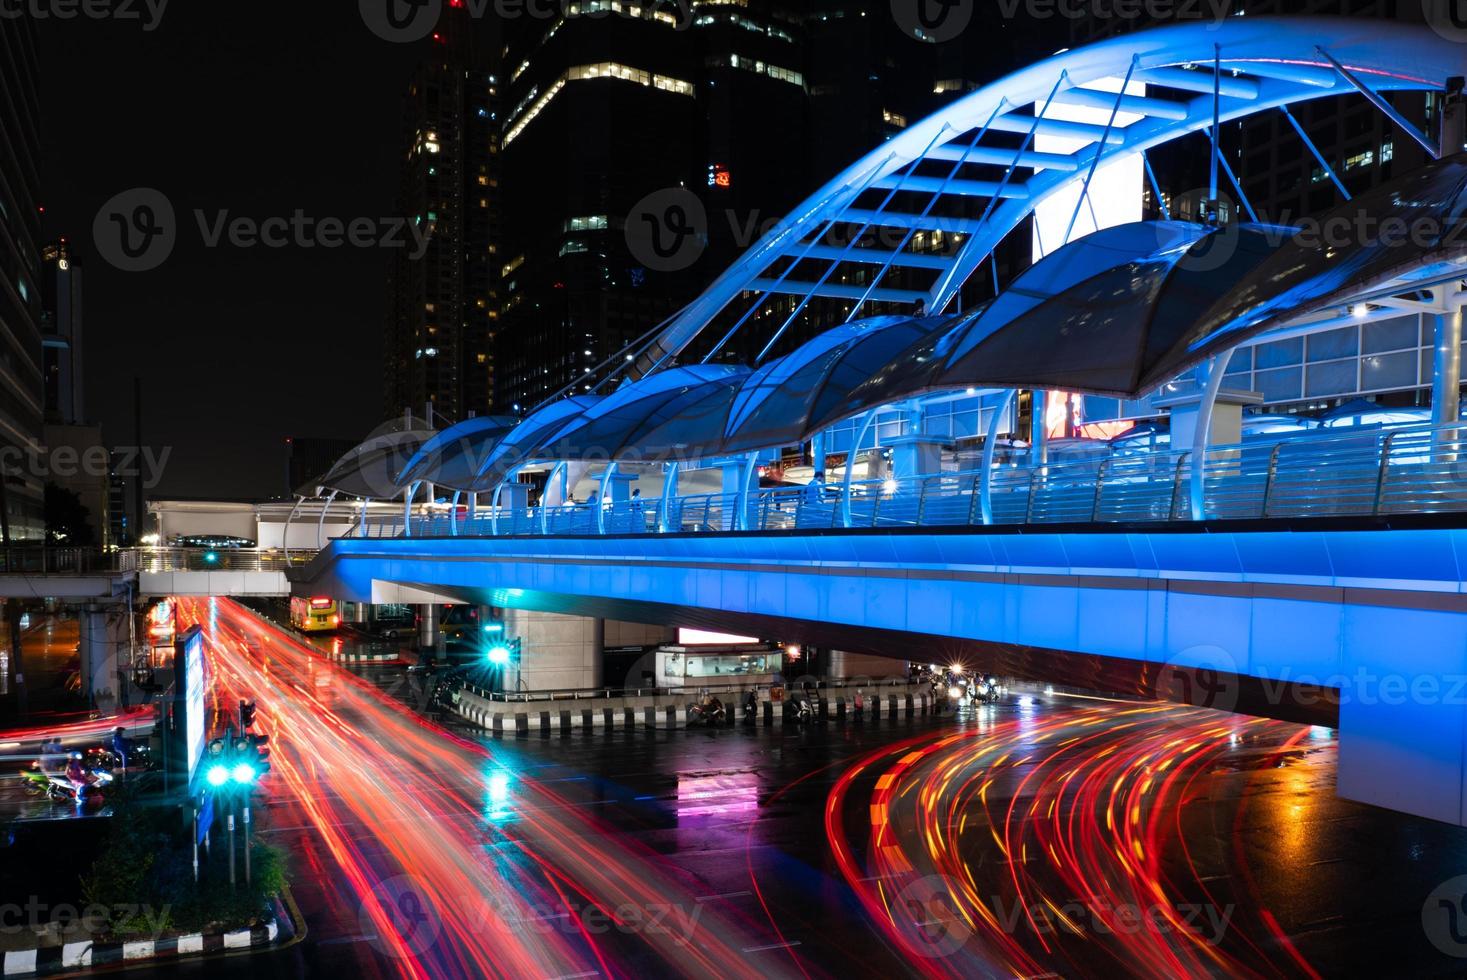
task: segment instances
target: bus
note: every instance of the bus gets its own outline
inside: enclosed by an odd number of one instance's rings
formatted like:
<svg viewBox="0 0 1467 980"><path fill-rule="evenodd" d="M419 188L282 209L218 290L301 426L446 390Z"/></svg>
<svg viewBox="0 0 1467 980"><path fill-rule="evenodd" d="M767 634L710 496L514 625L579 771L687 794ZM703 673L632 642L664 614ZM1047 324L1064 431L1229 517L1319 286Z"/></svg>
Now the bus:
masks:
<svg viewBox="0 0 1467 980"><path fill-rule="evenodd" d="M329 597L316 597L308 598L293 596L290 603L290 623L293 628L304 633L335 631L339 626L340 620L338 606L335 600Z"/></svg>

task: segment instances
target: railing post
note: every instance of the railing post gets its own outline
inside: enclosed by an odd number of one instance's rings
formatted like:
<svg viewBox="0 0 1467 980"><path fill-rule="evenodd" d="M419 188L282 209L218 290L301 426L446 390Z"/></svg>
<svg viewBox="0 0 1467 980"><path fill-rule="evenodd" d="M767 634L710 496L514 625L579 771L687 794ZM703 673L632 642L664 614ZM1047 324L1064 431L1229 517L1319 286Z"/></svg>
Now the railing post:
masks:
<svg viewBox="0 0 1467 980"><path fill-rule="evenodd" d="M1182 492L1182 471L1189 458L1187 453L1181 453L1178 458L1174 474L1171 506L1169 512L1169 520L1176 520Z"/></svg>
<svg viewBox="0 0 1467 980"><path fill-rule="evenodd" d="M970 526L980 523L990 523L982 518L982 489L983 475L979 474L973 478L970 496L970 501L966 523Z"/></svg>
<svg viewBox="0 0 1467 980"><path fill-rule="evenodd" d="M1009 411L1016 395L1016 389L1009 389L995 409L987 432L982 455L979 492L979 502L981 518L984 525L994 524L991 497L993 468L998 430L1003 418Z"/></svg>
<svg viewBox="0 0 1467 980"><path fill-rule="evenodd" d="M1101 462L1097 470L1091 517L1091 523L1098 523L1100 519L1104 481L1111 459L1107 458Z"/></svg>
<svg viewBox="0 0 1467 980"><path fill-rule="evenodd" d="M1028 483L1028 493L1027 497L1024 524L1033 524L1033 519L1036 491L1036 480L1040 472L1040 467L1031 467L1030 476Z"/></svg>
<svg viewBox="0 0 1467 980"><path fill-rule="evenodd" d="M1277 473L1279 459L1284 444L1280 441L1274 447L1270 454L1259 517L1267 519Z"/></svg>
<svg viewBox="0 0 1467 980"><path fill-rule="evenodd" d="M1377 478L1372 510L1372 515L1378 516L1381 511L1388 477L1390 453L1392 445L1396 432L1393 431L1387 434L1381 445Z"/></svg>
<svg viewBox="0 0 1467 980"><path fill-rule="evenodd" d="M919 497L917 513L916 526L924 526L925 510L929 479L922 476L921 481L921 488L919 492Z"/></svg>

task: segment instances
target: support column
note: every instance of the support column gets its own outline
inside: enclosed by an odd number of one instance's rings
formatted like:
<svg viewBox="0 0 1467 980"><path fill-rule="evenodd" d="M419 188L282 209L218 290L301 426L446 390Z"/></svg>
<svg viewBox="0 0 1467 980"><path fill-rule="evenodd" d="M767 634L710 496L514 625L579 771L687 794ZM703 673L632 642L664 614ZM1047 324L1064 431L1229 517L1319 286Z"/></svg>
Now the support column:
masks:
<svg viewBox="0 0 1467 980"><path fill-rule="evenodd" d="M734 503L725 505L721 518L721 529L726 530L739 530L749 526L748 513L739 518L741 505L747 510L749 497L747 491L750 468L754 467L754 456L724 460L719 463L722 473L722 492L726 500L732 496Z"/></svg>
<svg viewBox="0 0 1467 980"><path fill-rule="evenodd" d="M79 643L79 657L82 691L94 705L105 712L115 708L121 695L120 652L128 648L129 640L127 617L120 607L108 608L93 604L78 611Z"/></svg>
<svg viewBox="0 0 1467 980"><path fill-rule="evenodd" d="M1036 390L1031 393L1031 432L1030 441L1031 445L1030 460L1032 467L1044 466L1047 462L1047 392Z"/></svg>
<svg viewBox="0 0 1467 980"><path fill-rule="evenodd" d="M419 644L422 649L432 651L437 649L439 641L439 607L435 604L426 604L418 607L419 621Z"/></svg>
<svg viewBox="0 0 1467 980"><path fill-rule="evenodd" d="M812 436L811 443L811 457L814 474L824 475L826 468L826 435L823 431Z"/></svg>
<svg viewBox="0 0 1467 980"><path fill-rule="evenodd" d="M1458 422L1460 410L1461 350L1463 338L1463 308L1459 305L1453 312L1435 315L1435 343L1432 388L1432 420L1434 425L1449 425Z"/></svg>
<svg viewBox="0 0 1467 980"><path fill-rule="evenodd" d="M892 449L893 478L899 481L935 474L941 472L941 459L942 441L935 437L918 433L899 436L887 441L886 446Z"/></svg>
<svg viewBox="0 0 1467 980"><path fill-rule="evenodd" d="M519 662L505 668L504 690L547 691L556 690L565 691L595 689L604 683L604 621L599 619L509 608L504 611L506 637L520 641Z"/></svg>

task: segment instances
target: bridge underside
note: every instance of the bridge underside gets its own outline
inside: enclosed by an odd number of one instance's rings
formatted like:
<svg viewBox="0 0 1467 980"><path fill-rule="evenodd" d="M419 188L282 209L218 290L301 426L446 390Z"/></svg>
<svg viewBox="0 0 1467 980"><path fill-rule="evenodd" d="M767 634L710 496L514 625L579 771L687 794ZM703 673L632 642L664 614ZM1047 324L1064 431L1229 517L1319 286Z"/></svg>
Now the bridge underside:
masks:
<svg viewBox="0 0 1467 980"><path fill-rule="evenodd" d="M682 623L800 639L821 645L926 660L965 655L1000 672L1057 683L1157 696L1341 727L1339 790L1343 796L1467 825L1467 601L1459 568L1467 567L1467 529L1405 519L1345 526L1301 521L1288 530L1213 525L1008 533L995 529L675 535L540 539L338 540L317 558L295 588L357 601L392 601L430 593L495 605L636 621Z"/></svg>
<svg viewBox="0 0 1467 980"><path fill-rule="evenodd" d="M1023 680L1094 691L1186 702L1301 723L1337 727L1339 718L1338 687L1289 681L1272 682L1211 668L1189 669L1178 665L1045 647L1025 646L922 632L824 622L803 618L721 610L657 602L522 590L462 588L410 583L411 593L383 584L376 595L380 601L426 600L430 596L453 602L508 605L513 608L618 621L685 627L746 636L759 636L907 661L947 664L960 663L977 670Z"/></svg>

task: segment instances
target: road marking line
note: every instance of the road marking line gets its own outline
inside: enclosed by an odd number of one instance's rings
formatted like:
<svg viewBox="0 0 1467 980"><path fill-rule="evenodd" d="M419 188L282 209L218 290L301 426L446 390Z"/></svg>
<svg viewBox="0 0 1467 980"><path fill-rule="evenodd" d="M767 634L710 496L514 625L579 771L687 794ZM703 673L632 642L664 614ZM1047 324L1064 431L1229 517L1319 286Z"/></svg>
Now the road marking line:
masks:
<svg viewBox="0 0 1467 980"><path fill-rule="evenodd" d="M744 948L741 952L749 953L779 949L790 948L801 945L801 941L787 941L785 942L753 947Z"/></svg>
<svg viewBox="0 0 1467 980"><path fill-rule="evenodd" d="M694 900L698 902L713 901L723 899L748 896L752 894L750 890L738 891L698 897Z"/></svg>

